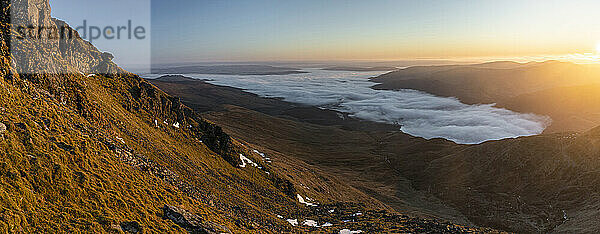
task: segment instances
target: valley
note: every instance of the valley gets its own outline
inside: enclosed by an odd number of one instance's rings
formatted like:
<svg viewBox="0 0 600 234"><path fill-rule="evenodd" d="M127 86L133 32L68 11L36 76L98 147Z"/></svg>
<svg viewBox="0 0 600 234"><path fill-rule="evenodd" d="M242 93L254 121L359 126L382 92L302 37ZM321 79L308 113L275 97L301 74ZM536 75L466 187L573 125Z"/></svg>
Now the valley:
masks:
<svg viewBox="0 0 600 234"><path fill-rule="evenodd" d="M277 75L256 75L252 76L243 75L188 74L188 76L205 81L210 84L240 88L263 97L269 97L280 98L286 101L345 113L358 119L379 123L395 125L404 132L414 136L422 137L427 139L442 138L463 144L480 143L484 141L534 135L542 133L551 120L547 117L533 114L519 113L504 109L496 108L491 105L471 105L463 103L454 98L441 97L415 90L402 90L396 91L371 89L375 84L368 79L386 73L381 71L375 72L329 71L318 69L305 69L305 74ZM154 77L160 74L150 74L148 78Z"/></svg>
<svg viewBox="0 0 600 234"><path fill-rule="evenodd" d="M49 233L72 232L113 233L240 233L251 232L270 233L293 232L469 232L494 230L453 224L447 221L428 219L396 213L387 205L314 166L289 155L285 151L278 152L261 145L230 136L219 126L185 105L181 98L171 96L135 74L129 73L112 61L112 54L100 51L75 33L73 39L56 41L33 38L14 39L13 22L71 29L65 22L52 18L48 0L26 0L12 4L2 0L0 59L0 175L1 206L0 231L8 233ZM10 12L20 12L12 18Z"/></svg>
<svg viewBox="0 0 600 234"><path fill-rule="evenodd" d="M595 216L594 206L598 201L593 197L578 197L573 195L582 193L595 194L593 181L582 183L583 178L594 178L595 167L584 164L599 161L592 157L585 160L577 153L585 145L595 141L594 133L576 134L569 133L536 136L488 142L476 145L460 145L441 139L427 140L402 133L395 128L349 117L342 119L331 111L284 102L278 99L262 98L235 88L211 85L203 81L180 77L176 80L162 78L150 81L172 95L180 96L186 104L203 112L203 116L224 127L225 131L238 138L293 157L341 179L345 183L375 198L398 212L424 217L432 217L469 225L477 225L497 228L501 230L520 232L559 232L582 231L575 227L585 226L587 231L594 231L591 219L585 218ZM591 156L600 153L600 149L593 147L586 150ZM302 107L302 116L298 116L294 110ZM205 103L211 103L212 107L207 107Z"/></svg>
<svg viewBox="0 0 600 234"><path fill-rule="evenodd" d="M68 2L53 0L13 0L0 3L0 232L5 233L403 233L600 233L600 64L600 48L593 54L572 46L568 55L546 56L561 60L526 58L524 63L483 59L474 53L495 54L519 43L513 35L527 34L518 27L499 27L498 13L484 25L477 25L488 9L509 11L517 23L542 34L546 24L517 20L522 6L499 7L496 2L464 5L460 1L437 4L378 2L298 1L272 2L179 1ZM129 38L120 40L121 27L112 28L115 22L129 22ZM582 25L590 19L569 25L553 22L550 32ZM570 45L547 37L549 41L530 40L542 45ZM500 39L501 30L489 33L478 28L512 29ZM519 55L532 53L538 46L525 45ZM68 22L85 22L83 27L70 26ZM468 34L455 31L469 24ZM131 73L129 68L140 69L140 74ZM542 7L532 0L527 5Z"/></svg>

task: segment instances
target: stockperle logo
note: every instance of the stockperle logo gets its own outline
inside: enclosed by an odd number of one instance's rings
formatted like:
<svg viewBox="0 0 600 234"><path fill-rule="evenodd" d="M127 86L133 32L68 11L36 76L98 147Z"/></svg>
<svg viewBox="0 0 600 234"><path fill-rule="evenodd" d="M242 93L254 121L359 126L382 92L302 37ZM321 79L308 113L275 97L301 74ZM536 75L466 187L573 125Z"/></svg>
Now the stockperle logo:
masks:
<svg viewBox="0 0 600 234"><path fill-rule="evenodd" d="M88 21L84 20L81 26L76 26L75 30L77 31L82 38L92 42L101 38L108 40L118 40L125 39L130 40L134 39L139 40L143 40L147 38L147 32L145 26L135 26L132 20L128 20L127 23L121 26L104 26L104 27L92 25L88 25Z"/></svg>
<svg viewBox="0 0 600 234"><path fill-rule="evenodd" d="M88 26L87 20L83 20L82 26L75 26L75 31L77 31L82 39L92 42L102 38L106 40L118 40L125 39L130 40L134 39L139 40L143 40L147 38L147 32L145 27L141 26L134 26L132 20L128 20L126 25L120 26L105 26L103 27L91 25ZM21 40L28 39L69 40L67 39L72 39L74 35L72 28L65 25L59 26L55 25L47 26L37 26L29 24L31 25L16 25L16 38Z"/></svg>
<svg viewBox="0 0 600 234"><path fill-rule="evenodd" d="M75 39L88 41L101 52L107 52L114 55L113 62L128 71L138 73L149 73L151 65L151 0L105 0L101 1L83 0L59 0L41 1L36 5L31 5L27 0L11 0L11 30L13 31L11 41L11 49L15 61L23 73L31 73L50 72L40 65L46 60L59 56L80 56L80 54L67 51L73 49L82 48ZM33 53L30 48L35 44L44 49Z"/></svg>

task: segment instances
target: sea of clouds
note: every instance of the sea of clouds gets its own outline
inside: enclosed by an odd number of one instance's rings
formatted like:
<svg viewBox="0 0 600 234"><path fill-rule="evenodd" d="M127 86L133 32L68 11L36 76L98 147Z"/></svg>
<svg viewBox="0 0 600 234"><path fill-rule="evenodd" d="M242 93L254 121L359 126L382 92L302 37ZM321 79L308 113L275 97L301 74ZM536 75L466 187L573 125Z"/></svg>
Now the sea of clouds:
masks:
<svg viewBox="0 0 600 234"><path fill-rule="evenodd" d="M369 88L375 84L367 79L381 74L384 72L363 72L329 71L314 69L306 69L310 73L285 75L253 76L212 75L196 74L185 75L198 79L208 79L210 84L229 86L243 89L249 92L265 97L278 97L290 102L301 103L344 112L358 118L372 121L388 123L401 123L403 132L428 139L435 138L444 138L462 144L474 144L490 140L494 140L541 134L551 121L549 117L530 114L519 113L487 105L467 105L454 98L440 97L414 90L402 90L398 91L376 90Z"/></svg>

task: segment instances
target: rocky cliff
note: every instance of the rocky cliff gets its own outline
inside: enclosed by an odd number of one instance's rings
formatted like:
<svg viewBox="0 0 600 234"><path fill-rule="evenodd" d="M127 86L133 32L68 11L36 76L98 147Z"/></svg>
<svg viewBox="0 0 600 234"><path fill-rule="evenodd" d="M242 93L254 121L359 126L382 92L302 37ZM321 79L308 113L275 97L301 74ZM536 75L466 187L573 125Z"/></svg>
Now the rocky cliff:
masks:
<svg viewBox="0 0 600 234"><path fill-rule="evenodd" d="M74 73L95 74L104 74L127 73L111 61L112 56L97 50L92 44L81 39L77 31L73 29L63 21L52 18L49 2L45 0L14 0L6 4L11 4L10 10L4 9L3 22L10 24L10 33L5 36L10 36L10 47L14 66L18 73L39 74L49 73L54 74L70 74Z"/></svg>

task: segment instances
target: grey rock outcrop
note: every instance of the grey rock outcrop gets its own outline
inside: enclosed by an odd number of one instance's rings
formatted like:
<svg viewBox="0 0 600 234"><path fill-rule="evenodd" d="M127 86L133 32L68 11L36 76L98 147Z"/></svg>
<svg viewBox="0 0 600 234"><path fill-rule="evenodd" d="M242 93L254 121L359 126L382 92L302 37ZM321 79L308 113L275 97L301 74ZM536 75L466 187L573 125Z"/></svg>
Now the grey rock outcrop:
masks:
<svg viewBox="0 0 600 234"><path fill-rule="evenodd" d="M45 0L11 0L11 20L13 24L32 25L51 25L51 10L50 6L49 1Z"/></svg>
<svg viewBox="0 0 600 234"><path fill-rule="evenodd" d="M0 136L2 136L7 130L7 129L6 125L0 122Z"/></svg>
<svg viewBox="0 0 600 234"><path fill-rule="evenodd" d="M135 221L130 221L132 222L122 222L120 225L121 230L127 233L139 233L143 231L143 229L139 223Z"/></svg>
<svg viewBox="0 0 600 234"><path fill-rule="evenodd" d="M163 208L164 218L173 221L173 222L186 230L191 233L207 233L212 234L231 233L226 227L210 222L204 222L200 216L192 214L186 210L178 207L166 205Z"/></svg>
<svg viewBox="0 0 600 234"><path fill-rule="evenodd" d="M51 17L50 12L50 6L47 0L12 0L9 15L3 15L4 20L10 19L12 29L10 36L10 51L12 55L13 64L19 74L58 74L91 73L104 74L127 73L113 62L110 54L101 52L89 42L82 39L78 33L65 22Z"/></svg>

